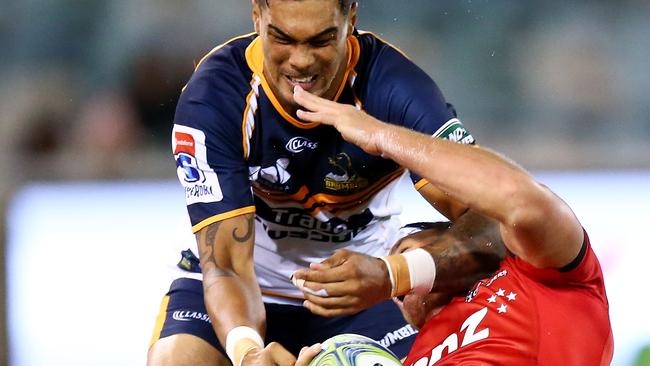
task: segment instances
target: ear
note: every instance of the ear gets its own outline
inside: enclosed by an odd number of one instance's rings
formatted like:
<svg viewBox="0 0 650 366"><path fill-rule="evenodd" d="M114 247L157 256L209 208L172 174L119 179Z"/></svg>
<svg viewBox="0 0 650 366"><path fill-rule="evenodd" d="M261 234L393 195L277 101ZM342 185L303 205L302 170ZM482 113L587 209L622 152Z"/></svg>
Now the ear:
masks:
<svg viewBox="0 0 650 366"><path fill-rule="evenodd" d="M262 9L260 7L259 3L255 0L251 0L252 8L252 19L255 31L258 34L260 34L260 27L261 13Z"/></svg>
<svg viewBox="0 0 650 366"><path fill-rule="evenodd" d="M349 21L348 22L348 35L352 35L353 30L356 25L357 17L358 2L354 1L356 2L352 2L349 12L348 17Z"/></svg>

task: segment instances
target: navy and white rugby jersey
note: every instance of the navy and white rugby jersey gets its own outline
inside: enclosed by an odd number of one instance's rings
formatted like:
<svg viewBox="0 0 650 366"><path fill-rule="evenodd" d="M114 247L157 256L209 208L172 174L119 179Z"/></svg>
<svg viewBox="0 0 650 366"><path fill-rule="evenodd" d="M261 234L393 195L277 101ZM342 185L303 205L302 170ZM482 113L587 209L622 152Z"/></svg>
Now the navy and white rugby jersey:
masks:
<svg viewBox="0 0 650 366"><path fill-rule="evenodd" d="M292 298L301 298L301 293L288 280L294 270L327 258L338 248L347 248L372 255L384 255L393 243L400 222L395 218L402 210L393 191L404 174L404 169L392 161L368 154L344 140L333 127L303 122L291 116L281 107L264 77L262 43L255 33L234 39L212 50L200 63L181 95L176 112L172 142L179 180L183 184L193 233L214 222L246 213L257 213L255 254L256 270L266 301L285 302ZM446 103L434 81L399 51L370 33L356 32L348 40L348 68L335 100L353 105L381 120L435 136L469 144L475 141L458 119L452 106ZM409 175L417 189L427 182L414 174Z"/></svg>

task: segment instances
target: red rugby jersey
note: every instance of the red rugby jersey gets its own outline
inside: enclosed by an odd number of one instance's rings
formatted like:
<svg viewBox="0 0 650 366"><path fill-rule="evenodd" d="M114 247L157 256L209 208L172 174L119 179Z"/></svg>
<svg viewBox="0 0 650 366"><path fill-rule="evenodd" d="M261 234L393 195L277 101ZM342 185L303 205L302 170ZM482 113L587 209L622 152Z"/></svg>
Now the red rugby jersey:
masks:
<svg viewBox="0 0 650 366"><path fill-rule="evenodd" d="M608 311L608 305L601 267L585 233L585 255L575 269L564 272L554 269L538 269L516 257L506 259L493 277L479 281L466 298L456 298L442 311L423 326L404 364L406 366L477 365L536 365L569 366L610 365L613 352L613 340Z"/></svg>

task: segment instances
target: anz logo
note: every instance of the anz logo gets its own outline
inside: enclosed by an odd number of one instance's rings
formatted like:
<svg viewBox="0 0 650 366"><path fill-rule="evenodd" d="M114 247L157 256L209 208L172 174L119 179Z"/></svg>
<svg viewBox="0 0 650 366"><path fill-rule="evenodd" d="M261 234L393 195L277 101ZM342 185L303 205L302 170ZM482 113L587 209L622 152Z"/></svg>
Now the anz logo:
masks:
<svg viewBox="0 0 650 366"><path fill-rule="evenodd" d="M298 153L303 151L307 149L315 150L318 146L318 142L313 142L304 137L297 136L290 139L285 146L286 150L293 153Z"/></svg>

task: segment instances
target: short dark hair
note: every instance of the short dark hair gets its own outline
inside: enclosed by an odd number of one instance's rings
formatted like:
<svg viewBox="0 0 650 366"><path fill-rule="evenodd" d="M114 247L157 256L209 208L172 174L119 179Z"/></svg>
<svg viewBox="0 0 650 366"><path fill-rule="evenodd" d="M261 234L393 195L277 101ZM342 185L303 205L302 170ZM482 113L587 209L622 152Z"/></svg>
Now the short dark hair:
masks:
<svg viewBox="0 0 650 366"><path fill-rule="evenodd" d="M338 0L339 4L340 7L343 13L347 15L353 3L355 3L358 1L350 0ZM269 5L269 0L256 0L257 3L262 7L268 7ZM297 1L301 1L299 0L294 0Z"/></svg>

